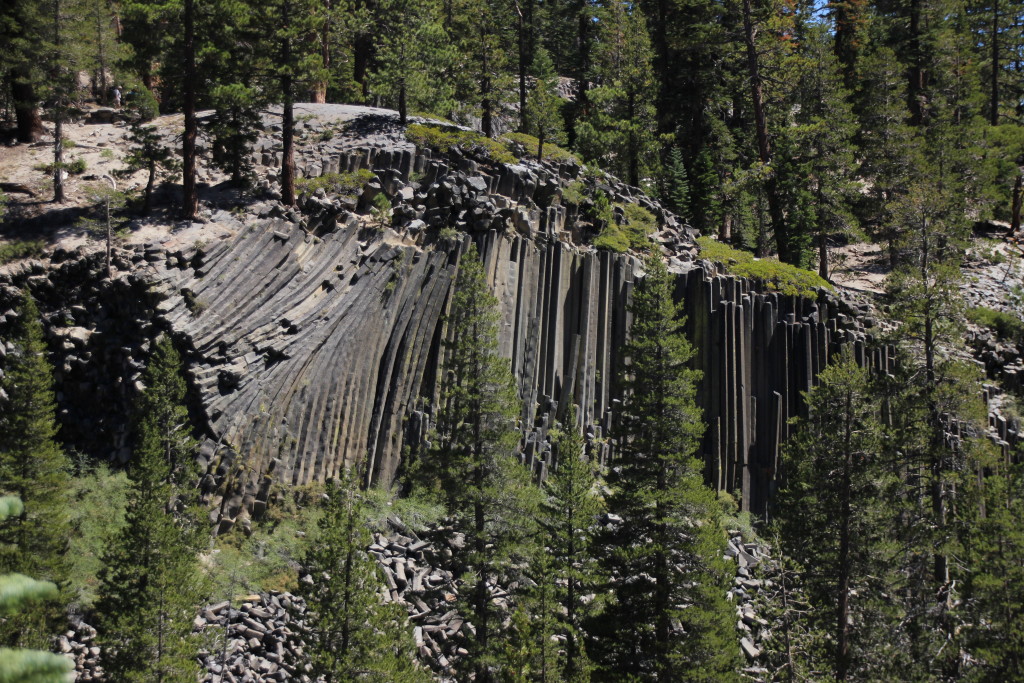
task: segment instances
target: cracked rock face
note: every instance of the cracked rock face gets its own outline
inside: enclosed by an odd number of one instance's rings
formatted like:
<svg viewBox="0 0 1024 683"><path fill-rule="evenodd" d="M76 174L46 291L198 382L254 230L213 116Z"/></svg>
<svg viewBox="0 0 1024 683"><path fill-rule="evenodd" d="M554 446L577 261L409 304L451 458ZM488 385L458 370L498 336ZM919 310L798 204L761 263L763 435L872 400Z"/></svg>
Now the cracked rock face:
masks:
<svg viewBox="0 0 1024 683"><path fill-rule="evenodd" d="M496 164L455 151L442 156L375 132L372 137L328 137L300 153L297 166L303 176L366 169L373 175L358 197L333 197L319 190L292 209L271 200L205 216L207 239L195 240L196 224L160 242L117 254L115 280L105 283L99 257L64 254L60 264L36 263L1 274L0 312L7 311L24 285L39 297L47 320L70 441L94 453L128 457L127 419L151 341L169 332L183 352L203 443L204 488L221 531L263 512L276 484L301 484L333 478L347 464L366 460L372 481L392 482L404 454L423 454L437 400L447 330L444 320L461 253L475 241L502 312L501 352L509 358L522 400L523 459L540 477L554 464L546 431L565 414L567 396L574 395L583 429L602 460L613 452L616 407L623 399L617 378L630 323L627 310L634 282L642 275L639 258L586 246L595 229L559 198L569 182L592 183L616 202L638 202L659 219L654 241L670 256L678 297L686 300L687 332L699 351L693 363L704 373L698 396L708 428L701 446L708 481L723 490L742 490L745 507L761 510L773 485L780 444L816 375L839 346L852 344L862 362L886 368L889 352L871 349L857 310L823 292L814 300L764 293L757 283L721 275L710 263L694 261L693 234L654 201L611 178L584 177L575 163ZM253 153L269 179L276 161L273 133ZM393 205L386 229L369 211L374 196L384 193ZM98 408L82 392L114 397Z"/></svg>

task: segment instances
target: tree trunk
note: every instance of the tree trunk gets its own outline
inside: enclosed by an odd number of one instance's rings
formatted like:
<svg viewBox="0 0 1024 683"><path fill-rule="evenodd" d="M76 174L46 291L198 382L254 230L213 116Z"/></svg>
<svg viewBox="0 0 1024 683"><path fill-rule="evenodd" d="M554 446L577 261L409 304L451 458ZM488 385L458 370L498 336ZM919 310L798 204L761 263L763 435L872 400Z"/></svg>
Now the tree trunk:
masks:
<svg viewBox="0 0 1024 683"><path fill-rule="evenodd" d="M152 198L152 194L155 182L156 172L156 166L155 162L151 161L149 163L147 183L144 194L143 215L147 215L151 212Z"/></svg>
<svg viewBox="0 0 1024 683"><path fill-rule="evenodd" d="M59 203L65 202L63 145L64 87L62 70L59 64L54 64L54 76L56 89L54 111L54 161L53 176L54 202ZM55 0L53 7L54 11L54 47L59 59L62 54L61 16L61 0Z"/></svg>
<svg viewBox="0 0 1024 683"><path fill-rule="evenodd" d="M23 143L33 143L38 141L45 131L38 106L35 90L30 80L30 74L28 69L24 67L14 67L9 71L9 76L16 120L17 134L17 141Z"/></svg>
<svg viewBox="0 0 1024 683"><path fill-rule="evenodd" d="M792 253L792 246L785 228L782 207L778 196L777 181L774 171L771 167L772 155L764 108L761 76L755 40L756 32L753 26L751 0L743 0L743 13L744 35L746 46L747 65L755 123L755 128L759 158L768 171L764 185L769 214L780 260L789 263L794 263L799 260L799 255Z"/></svg>
<svg viewBox="0 0 1024 683"><path fill-rule="evenodd" d="M360 86L362 96L365 102L369 95L369 85L367 77L368 68L372 51L372 42L369 36L362 35L356 38L353 45L353 80Z"/></svg>
<svg viewBox="0 0 1024 683"><path fill-rule="evenodd" d="M489 73L489 62L486 47L486 42L487 38L484 27L481 25L481 44L485 47L482 51L482 63L480 87L481 93L481 106L482 110L481 125L482 133L487 137L492 137L493 131L491 94L491 83Z"/></svg>
<svg viewBox="0 0 1024 683"><path fill-rule="evenodd" d="M292 61L292 50L291 39L286 37L281 40L281 63L285 69L281 77L281 85L283 105L282 120L283 159L281 173L281 186L282 202L286 205L291 206L295 205L295 182L294 139L293 78L289 66ZM282 26L287 29L290 25L290 0L285 0L282 6Z"/></svg>
<svg viewBox="0 0 1024 683"><path fill-rule="evenodd" d="M923 124L925 118L924 101L924 77L923 58L921 44L921 0L911 0L909 10L910 14L909 19L909 72L908 103L911 114L911 124L917 126Z"/></svg>
<svg viewBox="0 0 1024 683"><path fill-rule="evenodd" d="M111 219L111 213L110 208L111 196L108 195L105 202L106 234L106 251L105 255L106 275L108 280L112 279L112 251L113 231Z"/></svg>
<svg viewBox="0 0 1024 683"><path fill-rule="evenodd" d="M994 126L998 125L999 121L999 47L998 39L999 37L999 0L993 0L992 15L991 38L991 72L990 95L990 124Z"/></svg>
<svg viewBox="0 0 1024 683"><path fill-rule="evenodd" d="M719 234L719 241L726 243L731 242L732 218L732 215L727 209L723 214Z"/></svg>
<svg viewBox="0 0 1024 683"><path fill-rule="evenodd" d="M820 277L828 282L829 279L828 251L827 242L827 236L824 231L819 228L818 240L819 262L818 272Z"/></svg>
<svg viewBox="0 0 1024 683"><path fill-rule="evenodd" d="M544 138L545 138L543 129L538 134L538 149L537 158L539 162L543 161L543 154Z"/></svg>
<svg viewBox="0 0 1024 683"><path fill-rule="evenodd" d="M842 472L839 551L838 562L839 572L837 592L837 617L836 678L840 681L846 681L849 667L849 619L851 536L852 498L852 483L853 453L851 447L853 410L851 393L847 390L845 398L844 433L844 459Z"/></svg>
<svg viewBox="0 0 1024 683"><path fill-rule="evenodd" d="M407 90L404 77L400 83L399 90L398 105L399 119L400 125L404 126L407 125Z"/></svg>
<svg viewBox="0 0 1024 683"><path fill-rule="evenodd" d="M527 63L528 59L527 50L526 30L523 13L517 1L513 4L517 13L518 53L518 82L520 113L520 132L527 133L529 124L527 112Z"/></svg>
<svg viewBox="0 0 1024 683"><path fill-rule="evenodd" d="M194 219L198 208L196 181L196 143L198 128L196 116L196 69L194 37L194 0L184 0L184 51L185 67L183 76L184 94L183 108L184 112L184 128L182 154L183 162L183 184L182 217L188 220Z"/></svg>
<svg viewBox="0 0 1024 683"><path fill-rule="evenodd" d="M320 35L321 59L321 64L324 71L324 78L314 83L311 93L311 100L315 103L327 103L328 76L331 62L330 43L331 19L331 0L324 0L324 5L326 12L322 31Z"/></svg>
<svg viewBox="0 0 1024 683"><path fill-rule="evenodd" d="M1020 232L1021 219L1022 197L1022 186L1024 186L1024 173L1019 173L1015 181L1012 194L1010 235L1016 235Z"/></svg>

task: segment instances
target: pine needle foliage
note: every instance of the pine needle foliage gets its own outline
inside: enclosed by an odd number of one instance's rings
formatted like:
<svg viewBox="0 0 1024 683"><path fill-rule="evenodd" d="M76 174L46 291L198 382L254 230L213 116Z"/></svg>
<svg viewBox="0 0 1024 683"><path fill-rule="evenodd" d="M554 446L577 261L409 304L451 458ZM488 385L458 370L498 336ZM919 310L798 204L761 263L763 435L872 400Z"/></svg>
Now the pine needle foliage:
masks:
<svg viewBox="0 0 1024 683"><path fill-rule="evenodd" d="M694 352L682 331L681 306L672 300L672 280L661 258L653 257L645 261L646 275L634 291L631 309L634 319L623 376L627 399L623 405L618 458L608 478L612 488L607 510L622 518L602 534L604 564L610 576L614 600L600 620L614 632L604 635L600 680L621 680L625 675L637 680L725 681L734 679L739 655L732 627L732 610L723 597L732 573L722 557L725 540L717 521L719 509L714 493L702 483L701 465L693 456L704 427L695 400L695 386L701 375L687 366Z"/></svg>
<svg viewBox="0 0 1024 683"><path fill-rule="evenodd" d="M515 454L519 440L516 419L521 409L507 359L500 355L498 345L500 315L495 297L490 291L475 244L470 246L461 257L447 321L443 387L436 431L432 470L436 471L425 483L443 495L456 529L465 535L466 547L454 558L455 570L462 578L462 608L476 630L461 665L479 681L494 680L510 617L511 601L492 601L490 591L499 586L509 587L518 583L532 549L539 492Z"/></svg>
<svg viewBox="0 0 1024 683"><path fill-rule="evenodd" d="M192 683L198 674L197 655L202 642L198 634L191 633L196 607L208 596L196 556L204 536L195 502L196 482L196 447L184 402L186 390L180 358L166 336L157 345L142 379L146 388L140 400L134 457L128 471L131 482L125 525L109 543L104 558L99 599L96 606L104 668L113 679L133 683Z"/></svg>
<svg viewBox="0 0 1024 683"><path fill-rule="evenodd" d="M66 555L70 533L69 522L70 462L57 441L56 407L52 370L47 359L40 314L32 296L26 291L23 295L11 341L15 350L8 353L4 377L0 384L0 491L20 497L25 506L25 514L13 515L0 524L0 571L26 574L65 587L70 567ZM30 612L21 613L6 620L0 628L4 644L43 647L61 615L55 604L42 603Z"/></svg>
<svg viewBox="0 0 1024 683"><path fill-rule="evenodd" d="M0 683L60 683L69 680L72 661L62 656L37 650L23 650L0 647ZM27 606L42 600L51 600L59 596L58 587L51 582L40 581L15 573L0 576L0 617L9 618ZM23 514L24 506L17 496L1 496L0 501L0 522Z"/></svg>
<svg viewBox="0 0 1024 683"><path fill-rule="evenodd" d="M398 604L383 605L378 593L383 584L379 568L366 550L371 541L366 519L370 511L353 474L347 470L340 482L329 482L326 489L326 507L318 525L318 532L302 561L310 580L300 583L300 591L308 607L306 644L315 673L328 683L355 681L376 681L380 683L417 683L429 680L429 676L414 663L415 651L404 609Z"/></svg>

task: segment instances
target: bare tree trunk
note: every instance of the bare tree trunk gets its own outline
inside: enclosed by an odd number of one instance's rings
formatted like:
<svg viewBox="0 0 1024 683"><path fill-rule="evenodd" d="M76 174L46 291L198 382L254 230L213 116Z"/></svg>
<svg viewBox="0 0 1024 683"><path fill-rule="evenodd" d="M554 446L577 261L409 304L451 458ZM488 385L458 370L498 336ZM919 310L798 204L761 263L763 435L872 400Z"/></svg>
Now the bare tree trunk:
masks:
<svg viewBox="0 0 1024 683"><path fill-rule="evenodd" d="M829 272L828 255L827 236L824 231L819 228L818 240L819 262L819 267L818 272L820 277L828 282L829 279Z"/></svg>
<svg viewBox="0 0 1024 683"><path fill-rule="evenodd" d="M489 72L489 62L487 57L485 29L481 25L481 43L484 44L480 86L481 92L481 106L482 110L481 127L483 134L488 137L493 137L493 131L491 91L491 82Z"/></svg>
<svg viewBox="0 0 1024 683"><path fill-rule="evenodd" d="M990 38L991 40L991 72L990 95L990 124L994 126L999 125L999 45L998 41L999 35L999 0L993 0L992 15L992 22Z"/></svg>
<svg viewBox="0 0 1024 683"><path fill-rule="evenodd" d="M798 259L798 254L793 254L784 223L784 218L781 203L778 196L777 181L774 171L771 167L772 155L763 100L762 81L755 40L756 32L753 24L751 0L743 0L743 13L744 35L746 46L747 64L755 122L755 128L759 159L768 169L767 177L764 183L765 192L771 224L775 237L777 250L780 260L791 263Z"/></svg>
<svg viewBox="0 0 1024 683"><path fill-rule="evenodd" d="M283 203L290 206L295 205L295 193L294 126L293 77L287 66L292 62L292 48L291 39L286 37L281 40L281 61L286 67L281 79L281 86L283 102L282 123L283 157L281 179L281 190ZM286 28L291 25L291 5L290 0L285 0L282 6L282 26Z"/></svg>
<svg viewBox="0 0 1024 683"><path fill-rule="evenodd" d="M62 203L66 202L64 182L63 135L64 100L65 96L62 70L58 62L54 66L54 75L56 90L54 112L54 160L53 175L54 203ZM54 45L55 59L59 60L62 56L61 13L61 0L55 0L54 5L53 27L54 31Z"/></svg>
<svg viewBox="0 0 1024 683"><path fill-rule="evenodd" d="M184 89L184 127L182 155L183 159L183 188L182 217L190 220L195 217L198 206L196 183L196 143L198 128L196 117L196 72L194 34L194 0L184 0L184 48L185 52Z"/></svg>
<svg viewBox="0 0 1024 683"><path fill-rule="evenodd" d="M523 12L517 0L513 4L517 15L518 59L518 80L520 115L520 132L527 133L529 124L527 112L527 64L528 58L526 40L526 29Z"/></svg>
<svg viewBox="0 0 1024 683"><path fill-rule="evenodd" d="M148 215L151 210L153 188L154 188L156 172L156 163L151 161L149 163L147 184L145 189L144 196L143 215Z"/></svg>
<svg viewBox="0 0 1024 683"><path fill-rule="evenodd" d="M1019 173L1015 181L1012 194L1010 235L1016 235L1020 232L1021 219L1022 197L1022 186L1024 186L1024 173Z"/></svg>
<svg viewBox="0 0 1024 683"><path fill-rule="evenodd" d="M37 142L45 132L39 109L37 105L37 97L27 69L20 67L11 68L9 73L17 130L17 141L24 143L30 143Z"/></svg>

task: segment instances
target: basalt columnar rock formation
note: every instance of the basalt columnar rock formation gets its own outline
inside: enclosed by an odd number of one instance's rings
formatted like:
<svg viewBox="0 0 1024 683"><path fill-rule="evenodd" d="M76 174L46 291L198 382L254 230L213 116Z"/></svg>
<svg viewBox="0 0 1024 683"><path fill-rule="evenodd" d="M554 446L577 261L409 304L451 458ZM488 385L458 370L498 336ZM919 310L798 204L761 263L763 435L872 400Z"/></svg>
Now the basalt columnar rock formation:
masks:
<svg viewBox="0 0 1024 683"><path fill-rule="evenodd" d="M105 282L98 255L58 253L50 264L29 262L4 273L0 313L9 310L21 286L34 291L47 315L61 393L65 438L84 449L128 457L126 418L149 343L160 332L170 332L187 358L197 421L203 432L203 484L222 530L263 510L276 483L301 484L331 478L346 464L365 460L372 480L392 482L406 457L423 457L442 372L446 331L444 317L460 256L471 241L477 243L502 311L501 349L510 360L523 402L524 459L540 474L553 463L546 430L562 417L570 394L593 446L607 458L621 394L617 379L630 322L626 308L643 263L635 255L593 249L585 201L575 205L564 198L568 185L601 190L614 204L639 203L659 219L654 239L677 275L676 295L686 301L687 331L699 350L694 363L705 375L698 394L708 428L701 447L709 482L726 491L740 490L745 508L763 510L776 476L780 445L813 379L839 345L852 345L860 361L885 369L891 361L888 349L870 343L871 320L860 309L822 290L812 299L767 292L758 282L723 275L714 264L697 260L691 231L656 202L609 177L589 175L575 162L498 164L471 150L433 151L412 146L388 120L363 116L343 128L322 117L304 123L308 139L297 165L302 177L367 169L374 175L357 196L332 196L320 189L288 209L273 198L278 157L272 129L254 151L265 200L207 214L204 225L187 226L161 242L115 254L116 278ZM369 213L376 195L386 194L393 208L386 231Z"/></svg>

